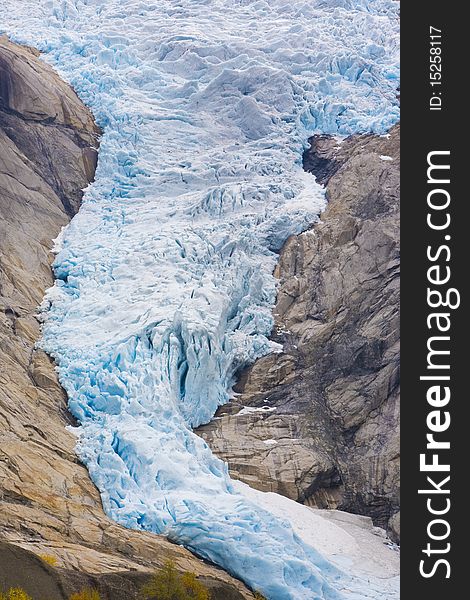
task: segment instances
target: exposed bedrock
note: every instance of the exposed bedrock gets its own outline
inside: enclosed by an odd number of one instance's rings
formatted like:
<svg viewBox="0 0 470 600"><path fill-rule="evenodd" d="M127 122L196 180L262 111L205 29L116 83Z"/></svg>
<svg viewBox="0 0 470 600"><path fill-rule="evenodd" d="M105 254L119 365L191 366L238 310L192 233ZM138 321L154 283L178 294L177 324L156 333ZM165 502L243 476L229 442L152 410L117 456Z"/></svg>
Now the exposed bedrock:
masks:
<svg viewBox="0 0 470 600"><path fill-rule="evenodd" d="M281 252L277 273L279 284L273 339L283 344L283 352L264 357L242 373L236 390L239 394L232 403L221 408L213 421L198 430L220 457L227 461L233 476L261 490L277 492L304 503L321 508L336 508L371 516L376 524L389 529L395 540L399 539L399 144L398 124L385 136L352 136L341 143L329 136L315 136L304 158L304 167L326 186L329 203L321 218L321 223L301 235L290 238Z"/></svg>
<svg viewBox="0 0 470 600"><path fill-rule="evenodd" d="M50 266L52 240L78 209L84 188L93 177L96 164L98 131L91 115L74 93L34 51L11 43L4 37L0 37L0 588L19 584L36 598L61 600L84 585L97 585L103 599L128 600L137 597L137 590L149 572L171 557L180 569L196 572L212 589L214 599L234 600L252 597L251 593L239 582L220 570L199 560L186 550L156 535L124 529L106 517L102 509L99 494L74 452L75 438L65 427L71 423L64 393L58 382L54 368L47 356L33 347L40 333L35 314L44 292L53 282ZM51 567L38 558L38 554L50 555L57 560L57 567Z"/></svg>

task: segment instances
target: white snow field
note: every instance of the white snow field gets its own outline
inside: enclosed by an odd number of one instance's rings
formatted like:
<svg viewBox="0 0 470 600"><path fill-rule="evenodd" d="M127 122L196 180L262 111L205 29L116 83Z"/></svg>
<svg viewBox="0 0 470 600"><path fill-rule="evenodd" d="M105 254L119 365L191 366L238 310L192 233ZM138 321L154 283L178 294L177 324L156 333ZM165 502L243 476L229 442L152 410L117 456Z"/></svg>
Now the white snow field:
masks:
<svg viewBox="0 0 470 600"><path fill-rule="evenodd" d="M339 135L367 131L383 133L398 119L396 92L398 76L398 2L385 0L1 0L0 29L17 41L36 46L92 109L104 131L95 183L86 190L82 208L62 235L54 265L57 283L47 294L42 345L57 361L60 380L68 394L70 409L79 420L77 450L101 493L106 513L125 526L162 533L222 567L273 600L355 599L396 597L371 585L367 577L340 569L316 550L314 531L307 544L288 523L234 485L225 466L191 428L210 420L218 406L228 401L237 370L275 348L269 340L276 287L272 274L278 251L288 236L301 232L315 222L325 202L322 189L301 169L301 155L308 136L317 131Z"/></svg>
<svg viewBox="0 0 470 600"><path fill-rule="evenodd" d="M334 510L313 509L274 493L266 493L253 489L238 480L234 485L238 491L279 518L287 520L297 535L306 543L316 548L324 556L345 572L354 573L356 586L361 579L362 587L367 580L368 588L358 597L367 598L399 599L399 573L400 569L399 550L386 536L385 531L372 525L370 518Z"/></svg>

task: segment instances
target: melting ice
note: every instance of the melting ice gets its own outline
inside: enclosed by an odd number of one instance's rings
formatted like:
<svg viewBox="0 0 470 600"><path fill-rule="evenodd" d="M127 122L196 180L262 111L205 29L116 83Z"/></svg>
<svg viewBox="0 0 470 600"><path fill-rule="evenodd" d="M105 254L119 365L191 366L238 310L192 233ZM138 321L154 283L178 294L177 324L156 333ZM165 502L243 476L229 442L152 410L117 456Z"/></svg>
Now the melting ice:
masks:
<svg viewBox="0 0 470 600"><path fill-rule="evenodd" d="M273 600L300 600L381 597L364 582L351 580L295 535L289 524L259 506L232 485L226 467L191 429L210 420L218 406L228 401L237 370L273 349L270 336L276 288L272 274L278 251L288 236L300 232L314 223L324 204L323 191L299 166L308 135L319 132L343 135L363 131L385 132L398 118L396 95L398 71L398 3L391 0L178 0L2 0L0 27L14 39L37 46L94 112L104 132L95 183L86 190L83 206L63 235L54 266L57 282L47 295L42 346L55 358L72 413L79 419L78 451L101 493L106 513L125 526L163 533L234 574Z"/></svg>

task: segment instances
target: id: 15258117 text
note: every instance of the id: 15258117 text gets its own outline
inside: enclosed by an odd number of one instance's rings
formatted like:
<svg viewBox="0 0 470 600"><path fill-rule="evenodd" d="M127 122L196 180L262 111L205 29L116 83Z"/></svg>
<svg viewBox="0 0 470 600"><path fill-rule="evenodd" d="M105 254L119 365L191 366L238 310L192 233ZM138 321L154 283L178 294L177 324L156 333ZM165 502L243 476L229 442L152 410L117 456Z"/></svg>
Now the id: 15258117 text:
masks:
<svg viewBox="0 0 470 600"><path fill-rule="evenodd" d="M429 109L432 110L438 111L442 110L443 103L442 84L442 30L435 27L431 26L429 28L429 83L431 87L431 94L429 100Z"/></svg>

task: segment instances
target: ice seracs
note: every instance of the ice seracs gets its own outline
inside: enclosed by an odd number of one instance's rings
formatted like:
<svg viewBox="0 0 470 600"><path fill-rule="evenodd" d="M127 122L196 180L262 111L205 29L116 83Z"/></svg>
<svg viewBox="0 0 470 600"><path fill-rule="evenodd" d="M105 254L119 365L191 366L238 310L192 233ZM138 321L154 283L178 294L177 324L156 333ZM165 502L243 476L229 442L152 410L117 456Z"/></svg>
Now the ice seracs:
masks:
<svg viewBox="0 0 470 600"><path fill-rule="evenodd" d="M363 579L353 580L297 535L288 522L261 506L232 483L225 466L191 430L210 419L219 405L227 402L238 370L276 347L269 341L276 287L272 274L277 253L288 236L301 232L314 223L325 202L323 191L301 168L301 153L309 135L316 131L341 135L362 131L383 132L397 120L396 85L398 74L398 6L391 0L321 0L302 3L279 0L180 0L127 0L4 0L0 8L0 26L16 40L37 46L93 110L104 132L95 183L87 190L81 210L58 241L54 267L57 281L42 306L46 316L42 345L57 361L60 381L68 393L70 409L79 420L78 451L101 493L107 513L125 526L163 533L231 572L274 600L299 600L379 597Z"/></svg>

